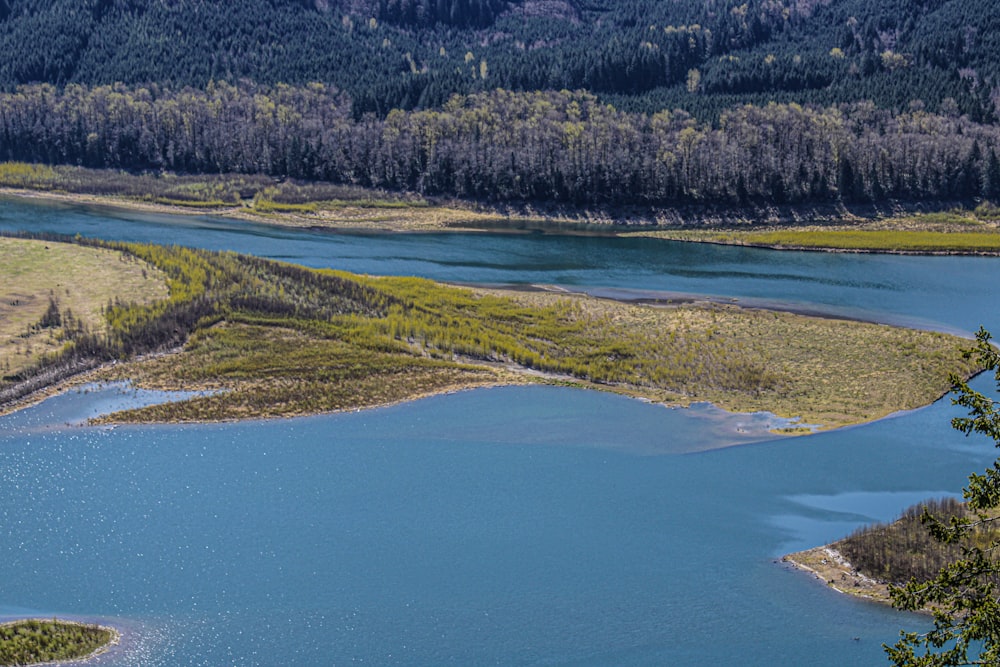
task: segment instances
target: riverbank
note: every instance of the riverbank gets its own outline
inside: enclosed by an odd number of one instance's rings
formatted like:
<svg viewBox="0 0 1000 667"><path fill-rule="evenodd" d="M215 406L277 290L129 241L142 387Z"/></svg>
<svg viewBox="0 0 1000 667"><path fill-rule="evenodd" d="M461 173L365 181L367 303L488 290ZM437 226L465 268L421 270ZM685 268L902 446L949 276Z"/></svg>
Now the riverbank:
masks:
<svg viewBox="0 0 1000 667"><path fill-rule="evenodd" d="M920 213L884 219L858 221L851 224L805 225L774 227L752 230L714 229L692 230L661 230L640 232L636 235L670 240L746 246L782 250L928 255L969 255L1000 256L1000 210L990 205L981 205L973 210L959 209L938 213Z"/></svg>
<svg viewBox="0 0 1000 667"><path fill-rule="evenodd" d="M405 356L387 356L306 335L297 327L275 328L235 322L199 331L181 354L111 367L102 377L111 380L129 379L146 388L212 390L222 392L211 397L112 416L113 421L196 421L296 415L379 406L433 394L474 387L539 382L570 384L630 395L658 403L683 406L706 401L732 412L768 411L827 429L869 421L935 401L949 389L944 363L963 376L973 369L956 367L964 341L952 337L842 320L830 320L711 304L658 307L630 304L576 295L474 291L474 319L458 328L472 332L482 327L488 312L514 308L489 336L503 337L508 326L521 332L508 352L481 352L462 344L442 350L430 331L403 339ZM436 297L442 319L465 317L439 299L462 298L460 291ZM360 378L347 369L358 363L368 371ZM231 358L230 350L246 350L238 361ZM429 360L414 367L413 353ZM330 385L324 377L345 378ZM809 432L789 426L786 433ZM531 339L531 349L516 347Z"/></svg>
<svg viewBox="0 0 1000 667"><path fill-rule="evenodd" d="M170 215L207 215L298 228L361 233L482 232L625 236L647 236L670 240L756 246L777 249L924 254L1000 254L1000 209L989 203L892 201L869 204L830 203L803 205L687 206L671 207L621 206L585 209L552 203L503 204L434 198L325 183L298 182L251 175L215 175L139 174L76 167L2 163L0 167L0 195Z"/></svg>
<svg viewBox="0 0 1000 667"><path fill-rule="evenodd" d="M871 578L858 571L840 552L830 545L826 545L786 555L780 560L796 569L812 576L838 592L884 604L891 605L888 585Z"/></svg>
<svg viewBox="0 0 1000 667"><path fill-rule="evenodd" d="M995 543L1000 534L992 525L995 510L981 516L955 497L927 499L904 509L898 518L889 523L876 523L861 527L841 539L826 545L787 555L782 559L797 568L811 573L826 584L843 593L891 605L890 584L901 587L912 581L931 582L947 568L969 557L969 549L981 549ZM929 514L944 527L956 521L969 521L973 527L968 534L953 543L934 538L926 518Z"/></svg>

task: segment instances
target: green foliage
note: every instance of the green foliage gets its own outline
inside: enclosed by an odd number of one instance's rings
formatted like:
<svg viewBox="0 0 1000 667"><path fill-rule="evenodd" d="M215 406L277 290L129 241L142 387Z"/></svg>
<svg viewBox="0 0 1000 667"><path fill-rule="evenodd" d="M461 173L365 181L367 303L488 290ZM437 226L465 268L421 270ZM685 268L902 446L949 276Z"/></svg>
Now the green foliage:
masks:
<svg viewBox="0 0 1000 667"><path fill-rule="evenodd" d="M178 403L156 405L132 411L122 418L133 420L188 420L291 415L350 409L391 403L451 388L494 382L494 376L482 370L426 358L400 345L392 349L385 343L360 344L356 341L331 338L339 334L335 328L308 325L300 321L236 315L231 323L201 330L193 336L182 357L170 371L171 382L189 386L223 386L230 390Z"/></svg>
<svg viewBox="0 0 1000 667"><path fill-rule="evenodd" d="M51 167L37 164L29 164L17 162L0 163L0 184L7 187L26 188L41 190L49 189L60 180L58 172Z"/></svg>
<svg viewBox="0 0 1000 667"><path fill-rule="evenodd" d="M449 357L455 355L491 361L511 362L537 370L571 376L599 384L640 386L693 394L713 388L753 394L773 389L782 383L781 375L770 371L753 352L736 348L707 331L696 328L660 335L615 321L605 312L586 312L580 304L569 301L529 307L503 297L473 294L417 278L365 279L397 298L384 320L375 323L362 336L389 335L398 340L417 345L436 356Z"/></svg>
<svg viewBox="0 0 1000 667"><path fill-rule="evenodd" d="M71 622L30 619L0 624L0 665L7 666L32 664L44 662L64 661L82 658L107 645L115 639L115 633L108 629L97 626Z"/></svg>
<svg viewBox="0 0 1000 667"><path fill-rule="evenodd" d="M978 219L986 221L995 222L1000 221L1000 207L989 201L984 201L975 208L974 214Z"/></svg>
<svg viewBox="0 0 1000 667"><path fill-rule="evenodd" d="M885 647L890 659L897 665L944 666L974 664L1000 664L1000 609L997 598L997 588L1000 566L995 554L1000 542L993 524L999 519L995 508L1000 507L1000 458L982 474L972 474L964 494L970 514L959 514L943 519L926 512L922 517L935 539L948 545L959 545L961 556L941 569L930 581L912 580L904 586L890 588L893 604L902 609L914 610L931 607L934 619L934 628L926 634L902 632L900 641L893 647ZM1000 414L995 400L972 389L967 382L955 378L957 396L952 402L969 409L969 416L953 419L953 426L967 435L974 433L987 436L1000 446ZM977 335L977 346L973 352L1000 383L1000 354L990 342L991 334L981 329ZM983 544L983 530L988 531Z"/></svg>
<svg viewBox="0 0 1000 667"><path fill-rule="evenodd" d="M374 405L455 387L524 380L528 372L551 379L596 384L617 391L670 400L709 400L735 410L771 409L789 416L802 415L831 426L874 418L899 409L920 405L942 393L948 372L968 374L974 365L959 358L956 341L943 335L707 305L666 310L546 294L511 295L449 287L418 278L372 278L328 270L318 271L237 254L143 244L115 243L76 238L76 243L108 247L137 257L164 272L170 297L144 306L114 301L104 308L106 328L94 331L67 326L65 347L19 375L24 383L114 360L184 346L184 353L144 365L136 377L161 386L228 390L187 402L147 409L133 418L211 419L300 413ZM851 384L859 368L865 368L865 383ZM119 363L129 374L137 366Z"/></svg>
<svg viewBox="0 0 1000 667"><path fill-rule="evenodd" d="M220 200L201 200L177 199L166 197L158 197L152 200L154 203L172 206L177 206L200 209L202 208L206 209L219 208L227 205L227 202Z"/></svg>
<svg viewBox="0 0 1000 667"><path fill-rule="evenodd" d="M314 202L308 203L286 203L276 202L271 199L262 197L255 199L253 206L255 211L263 213L298 213L302 214L315 213L318 209L318 204Z"/></svg>

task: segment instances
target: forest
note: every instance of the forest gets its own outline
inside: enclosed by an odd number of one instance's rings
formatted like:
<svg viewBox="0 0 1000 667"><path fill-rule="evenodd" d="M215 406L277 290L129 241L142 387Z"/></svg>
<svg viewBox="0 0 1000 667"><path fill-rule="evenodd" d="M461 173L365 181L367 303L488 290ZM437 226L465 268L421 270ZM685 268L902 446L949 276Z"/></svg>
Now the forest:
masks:
<svg viewBox="0 0 1000 667"><path fill-rule="evenodd" d="M994 120L1000 71L995 54L1000 50L1000 14L989 0L896 0L874 3L857 0L705 0L688 2L640 0L252 0L236 3L213 0L1 0L0 7L0 88L10 90L23 83L162 85L203 89L212 81L305 84L317 82L343 90L350 98L356 119L371 111L383 118L392 109L432 108L446 103L453 94L469 94L501 88L518 91L586 89L625 110L646 112L682 108L701 120L717 119L721 111L743 103L792 102L823 105L870 100L880 108L902 111L917 99L932 112L955 106L976 121Z"/></svg>
<svg viewBox="0 0 1000 667"><path fill-rule="evenodd" d="M107 646L118 637L117 631L99 626L74 622L51 620L28 619L14 622L0 624L0 665L26 665L47 662L66 662L87 657Z"/></svg>
<svg viewBox="0 0 1000 667"><path fill-rule="evenodd" d="M867 3L856 0L705 0L681 3L646 0L253 0L243 3L135 0L1 0L0 10L0 126L0 159L157 172L254 174L493 202L557 202L581 205L789 204L837 201L1000 199L1000 130L996 124L1000 90L1000 15L987 0L932 0Z"/></svg>
<svg viewBox="0 0 1000 667"><path fill-rule="evenodd" d="M875 524L861 527L833 546L846 556L852 565L865 575L880 581L902 586L914 579L922 583L934 579L945 566L961 558L964 552L963 548L973 544L985 549L997 536L997 531L988 525L979 528L960 543L942 543L933 537L922 518L925 511L947 525L953 517L973 516L963 503L953 498L929 500L906 509L897 520L889 524Z"/></svg>
<svg viewBox="0 0 1000 667"><path fill-rule="evenodd" d="M655 205L879 201L887 198L945 200L1000 197L1000 126L973 122L967 116L934 114L918 109L895 113L867 102L826 107L791 104L745 105L724 113L714 126L679 110L647 114L620 111L587 92L519 93L501 90L453 97L442 108L353 119L349 100L339 91L316 83L305 87L213 83L204 90L153 87L32 85L0 95L0 160L158 171L260 174L489 201L553 201L577 204L633 203Z"/></svg>

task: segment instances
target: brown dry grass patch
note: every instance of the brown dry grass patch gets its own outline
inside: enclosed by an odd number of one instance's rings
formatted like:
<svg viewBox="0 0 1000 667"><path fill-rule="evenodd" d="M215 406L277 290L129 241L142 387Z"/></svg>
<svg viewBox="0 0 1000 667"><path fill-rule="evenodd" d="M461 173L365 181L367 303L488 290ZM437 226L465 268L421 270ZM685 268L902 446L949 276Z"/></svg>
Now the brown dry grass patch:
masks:
<svg viewBox="0 0 1000 667"><path fill-rule="evenodd" d="M665 397L643 386L619 387L630 393L672 402L708 401L733 412L769 411L786 418L801 417L804 422L830 428L874 420L898 411L920 407L934 401L950 389L949 373L969 374L977 370L971 362L962 362L961 351L969 346L969 341L944 334L853 321L829 319L717 304L650 306L562 293L489 290L510 297L522 304L541 307L572 298L582 316L628 332L651 349L666 347L671 339L696 336L719 344L727 357L751 360L776 379L772 387L760 392L729 391L706 384L678 397Z"/></svg>
<svg viewBox="0 0 1000 667"><path fill-rule="evenodd" d="M63 313L69 312L91 331L104 331L102 311L109 301L149 303L167 296L166 279L159 270L120 252L65 243L0 237L0 375L9 376L34 363L44 354L60 349L63 344L61 327L41 329L36 327L54 298Z"/></svg>

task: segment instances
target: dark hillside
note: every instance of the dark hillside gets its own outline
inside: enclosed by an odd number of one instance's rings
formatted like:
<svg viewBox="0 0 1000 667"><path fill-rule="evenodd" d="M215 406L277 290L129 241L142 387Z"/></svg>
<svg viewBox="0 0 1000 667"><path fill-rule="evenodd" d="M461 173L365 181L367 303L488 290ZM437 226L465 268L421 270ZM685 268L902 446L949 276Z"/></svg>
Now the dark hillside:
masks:
<svg viewBox="0 0 1000 667"><path fill-rule="evenodd" d="M917 103L930 111L967 114L975 120L993 121L1000 88L1000 14L989 0L893 0L875 3L859 0L707 0L692 2L641 0L246 0L238 3L208 0L0 0L0 89L26 83L151 84L204 88L210 81L248 79L262 84L320 82L343 89L353 99L356 118L368 110L384 116L392 108L428 108L442 104L452 95L497 89L532 90L585 89L607 97L624 109L652 112L663 108L683 108L701 119L713 119L733 104L778 101L827 105L869 99L878 106L902 111Z"/></svg>

